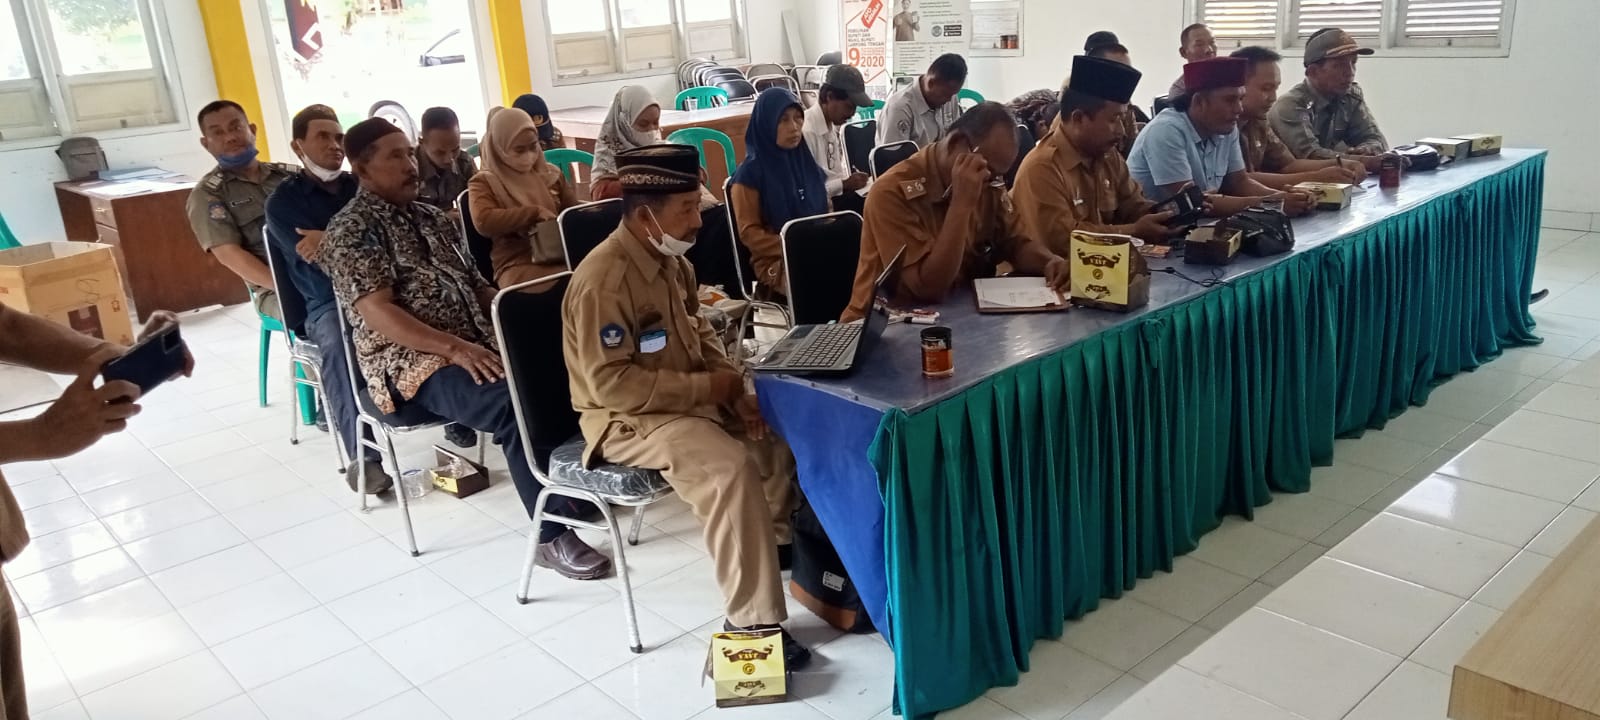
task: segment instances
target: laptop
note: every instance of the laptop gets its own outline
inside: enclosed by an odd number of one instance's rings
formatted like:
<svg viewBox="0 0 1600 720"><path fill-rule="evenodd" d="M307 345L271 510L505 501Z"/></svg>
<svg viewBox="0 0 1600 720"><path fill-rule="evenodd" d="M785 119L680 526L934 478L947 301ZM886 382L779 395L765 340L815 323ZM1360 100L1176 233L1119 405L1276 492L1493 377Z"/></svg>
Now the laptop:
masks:
<svg viewBox="0 0 1600 720"><path fill-rule="evenodd" d="M875 301L865 319L857 322L802 325L792 328L768 353L750 364L755 371L819 375L847 375L863 362L888 326L888 308L881 302ZM875 297L882 298L891 295L897 286L904 252L903 248L888 264L875 283Z"/></svg>

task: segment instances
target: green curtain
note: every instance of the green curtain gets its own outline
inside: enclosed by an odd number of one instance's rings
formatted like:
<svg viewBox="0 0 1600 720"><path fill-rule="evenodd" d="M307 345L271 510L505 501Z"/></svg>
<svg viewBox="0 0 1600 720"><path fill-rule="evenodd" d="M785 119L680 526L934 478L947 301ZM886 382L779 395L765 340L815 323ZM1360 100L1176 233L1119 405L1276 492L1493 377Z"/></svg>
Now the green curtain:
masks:
<svg viewBox="0 0 1600 720"><path fill-rule="evenodd" d="M1498 356L1504 347L1538 343L1527 308L1536 251L1545 158L1542 154L1497 175L1221 287L988 379L971 390L916 414L888 412L870 451L886 508L886 549L897 708L913 718L960 706L994 686L1016 684L1035 638L1061 636L1065 619L1082 616L1188 552L1228 514L1250 515L1276 492L1305 492L1313 466L1331 463L1334 437L1379 427L1412 405L1424 405L1435 383Z"/></svg>

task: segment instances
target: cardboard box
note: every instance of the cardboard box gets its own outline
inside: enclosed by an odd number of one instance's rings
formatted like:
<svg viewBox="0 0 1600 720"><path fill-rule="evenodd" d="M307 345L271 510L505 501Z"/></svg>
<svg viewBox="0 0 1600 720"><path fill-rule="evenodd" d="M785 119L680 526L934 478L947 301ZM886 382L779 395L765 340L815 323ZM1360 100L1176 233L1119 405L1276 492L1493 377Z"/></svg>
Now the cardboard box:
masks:
<svg viewBox="0 0 1600 720"><path fill-rule="evenodd" d="M706 673L712 678L715 688L716 706L720 708L779 703L787 701L787 674L783 653L781 632L776 629L742 632L718 632L713 634L708 655Z"/></svg>
<svg viewBox="0 0 1600 720"><path fill-rule="evenodd" d="M1142 307L1148 303L1150 272L1141 254L1135 250L1134 240L1131 236L1073 231L1071 237L1069 262L1073 303L1080 306L1124 312Z"/></svg>
<svg viewBox="0 0 1600 720"><path fill-rule="evenodd" d="M0 301L10 308L48 319L100 339L123 345L133 345L134 336L127 297L112 246L88 242L52 242L27 245L0 251Z"/></svg>
<svg viewBox="0 0 1600 720"><path fill-rule="evenodd" d="M1336 211L1349 207L1352 197L1355 193L1357 187L1351 184L1314 182L1305 182L1295 185L1294 189L1308 192L1316 198L1317 209Z"/></svg>
<svg viewBox="0 0 1600 720"><path fill-rule="evenodd" d="M1466 159L1470 154L1472 142L1468 140L1453 138L1425 138L1417 141L1417 144L1430 146L1437 150L1444 161L1452 161Z"/></svg>
<svg viewBox="0 0 1600 720"><path fill-rule="evenodd" d="M1503 142L1500 135L1478 133L1454 136L1452 139L1460 141L1470 141L1469 157L1475 157L1500 154Z"/></svg>
<svg viewBox="0 0 1600 720"><path fill-rule="evenodd" d="M469 460L463 456L435 445L435 467L429 470L429 476L434 487L458 498L464 498L488 488L489 484L486 467Z"/></svg>
<svg viewBox="0 0 1600 720"><path fill-rule="evenodd" d="M1197 227L1187 235L1184 246L1185 264L1226 265L1231 263L1240 250L1243 234L1237 229L1220 230L1218 226Z"/></svg>

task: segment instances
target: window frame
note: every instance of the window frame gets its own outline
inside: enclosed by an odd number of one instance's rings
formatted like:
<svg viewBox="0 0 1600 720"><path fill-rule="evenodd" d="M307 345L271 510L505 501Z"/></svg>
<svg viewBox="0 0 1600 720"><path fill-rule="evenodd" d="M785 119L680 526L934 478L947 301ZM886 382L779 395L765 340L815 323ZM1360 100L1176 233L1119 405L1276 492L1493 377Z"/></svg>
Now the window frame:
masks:
<svg viewBox="0 0 1600 720"><path fill-rule="evenodd" d="M1460 43L1459 39L1452 43L1448 38L1407 39L1404 35L1404 23L1410 0L1383 0L1380 32L1377 38L1363 38L1384 58L1420 58L1465 57L1500 58L1509 57L1511 51L1517 0L1503 0L1499 40L1495 43ZM1259 43L1278 51L1288 58L1299 58L1304 56L1304 40L1298 37L1299 0L1278 0L1278 31L1269 45L1266 38L1218 38L1219 55L1253 43ZM1184 25L1202 21L1205 0L1184 0Z"/></svg>
<svg viewBox="0 0 1600 720"><path fill-rule="evenodd" d="M550 3L544 3L545 34L553 86L569 86L675 74L678 66L690 56L691 34L710 28L728 27L734 46L734 57L713 57L719 62L731 65L748 63L750 54L746 0L726 0L731 8L727 21L705 21L689 22L684 0L669 0L671 23L668 33L674 46L672 59L656 66L628 68L628 39L660 35L668 26L651 26L635 28L622 28L619 0L586 0L603 3L606 9L607 29L597 32L557 34L551 32ZM564 44L603 40L608 50L608 64L564 69L557 58Z"/></svg>
<svg viewBox="0 0 1600 720"><path fill-rule="evenodd" d="M15 14L25 60L33 77L24 80L0 81L0 85L35 84L49 114L49 125L40 133L14 139L0 138L0 151L53 146L68 137L89 136L101 139L115 139L181 131L189 128L175 50L168 31L169 26L163 0L131 0L138 11L151 63L148 69L106 71L67 76L60 61L49 13L48 0L0 0L0 7ZM145 79L155 83L158 114L166 114L151 124L127 127L97 127L97 120L77 118L75 100L69 92L76 87Z"/></svg>

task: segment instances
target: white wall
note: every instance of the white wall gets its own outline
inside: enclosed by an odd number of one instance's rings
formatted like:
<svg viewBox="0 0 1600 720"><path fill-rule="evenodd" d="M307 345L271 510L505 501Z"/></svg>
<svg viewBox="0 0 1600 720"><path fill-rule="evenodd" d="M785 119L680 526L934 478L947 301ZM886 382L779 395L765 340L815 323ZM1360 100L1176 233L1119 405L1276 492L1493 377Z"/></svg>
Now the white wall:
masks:
<svg viewBox="0 0 1600 720"><path fill-rule="evenodd" d="M1510 58L1405 58L1376 56L1362 60L1358 78L1390 142L1402 143L1426 136L1480 131L1501 133L1509 146L1549 148L1546 209L1600 214L1600 143L1595 142L1600 126L1600 84L1592 75L1600 60L1600 7L1595 0L1523 0L1517 4ZM1023 30L1024 58L970 58L969 86L1001 102L1033 89L1059 86L1088 33L1106 28L1117 33L1145 75L1135 100L1146 107L1181 73L1182 59L1177 55L1178 33L1186 23L1182 0L1024 0ZM795 0L804 28L803 36L811 54L838 47L839 0ZM1296 60L1283 63L1286 86L1300 80Z"/></svg>
<svg viewBox="0 0 1600 720"><path fill-rule="evenodd" d="M158 166L197 177L214 165L212 158L198 145L198 133L192 129L194 112L216 96L215 79L197 4L191 0L157 0L163 5L176 57L179 80L178 125L158 130L137 130L102 135L101 142L111 168ZM53 151L58 140L0 142L0 212L23 243L42 242L65 239L52 183L66 179L65 170Z"/></svg>

